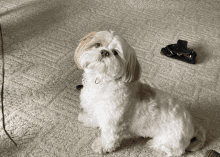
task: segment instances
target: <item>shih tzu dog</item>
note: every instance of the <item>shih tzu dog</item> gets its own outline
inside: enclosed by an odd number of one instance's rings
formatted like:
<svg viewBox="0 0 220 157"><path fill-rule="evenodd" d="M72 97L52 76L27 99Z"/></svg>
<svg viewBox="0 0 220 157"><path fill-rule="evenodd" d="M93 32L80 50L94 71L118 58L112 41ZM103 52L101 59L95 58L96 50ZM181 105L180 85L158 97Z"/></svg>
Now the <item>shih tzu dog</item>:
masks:
<svg viewBox="0 0 220 157"><path fill-rule="evenodd" d="M203 127L194 122L189 112L185 109L184 105L173 98L167 93L149 86L140 82L140 77L141 69L134 50L126 41L125 39L111 31L102 31L91 33L82 38L74 54L74 59L79 68L84 69L83 80L83 87L80 95L81 105L84 110L78 117L79 121L84 123L85 126L92 127L99 127L101 130L101 136L94 141L91 148L96 152L100 154L113 151L119 146L122 139L134 136L151 137L152 139L148 143L151 147L164 152L169 156L179 156L186 151L195 151L199 149L203 146L206 139L206 132Z"/></svg>

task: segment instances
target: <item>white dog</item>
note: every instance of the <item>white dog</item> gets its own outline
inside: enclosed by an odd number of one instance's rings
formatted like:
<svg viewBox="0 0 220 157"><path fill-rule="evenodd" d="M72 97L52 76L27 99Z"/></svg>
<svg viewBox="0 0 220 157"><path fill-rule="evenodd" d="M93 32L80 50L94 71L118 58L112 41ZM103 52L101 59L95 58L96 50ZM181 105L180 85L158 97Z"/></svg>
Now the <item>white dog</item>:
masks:
<svg viewBox="0 0 220 157"><path fill-rule="evenodd" d="M83 80L83 88L80 96L81 102L84 112L79 114L78 120L87 126L96 127L100 127L101 131L101 136L94 141L92 147L95 152L100 153L112 152L119 146L120 142L123 138L134 136L150 137L154 138L149 141L151 147L166 152L168 156L179 156L186 151L195 151L201 148L204 144L206 131L194 122L189 112L185 109L183 104L181 104L173 98L167 93L150 87L144 84L139 81L141 69L134 50L121 36L117 35L112 31L101 31L99 32L93 32L84 37L80 42L76 50L74 59L80 69L84 69Z"/></svg>

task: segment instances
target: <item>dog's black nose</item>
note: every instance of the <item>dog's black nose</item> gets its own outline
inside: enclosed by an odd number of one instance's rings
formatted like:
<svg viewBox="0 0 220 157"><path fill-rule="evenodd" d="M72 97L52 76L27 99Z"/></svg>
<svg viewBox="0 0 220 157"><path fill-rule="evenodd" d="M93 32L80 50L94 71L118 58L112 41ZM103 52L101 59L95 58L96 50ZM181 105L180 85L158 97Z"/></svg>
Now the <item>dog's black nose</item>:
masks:
<svg viewBox="0 0 220 157"><path fill-rule="evenodd" d="M102 49L101 54L103 57L108 56L109 56L109 52L105 50L103 50Z"/></svg>

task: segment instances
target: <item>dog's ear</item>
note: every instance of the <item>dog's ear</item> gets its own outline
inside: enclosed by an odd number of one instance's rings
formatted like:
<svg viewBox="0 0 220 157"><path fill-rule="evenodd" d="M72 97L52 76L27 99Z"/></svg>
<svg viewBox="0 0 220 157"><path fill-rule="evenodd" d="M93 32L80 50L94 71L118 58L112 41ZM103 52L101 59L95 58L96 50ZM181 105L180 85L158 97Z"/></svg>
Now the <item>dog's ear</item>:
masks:
<svg viewBox="0 0 220 157"><path fill-rule="evenodd" d="M80 69L82 69L81 65L79 63L80 54L81 56L83 52L86 51L87 46L88 42L89 44L91 40L96 36L97 32L92 32L86 35L86 36L81 39L80 38L80 42L78 46L75 51L74 55L74 59L77 65Z"/></svg>
<svg viewBox="0 0 220 157"><path fill-rule="evenodd" d="M127 48L127 49L125 53L128 54L127 63L127 68L125 74L122 78L123 81L126 82L133 82L139 80L141 75L141 67L137 59L135 51L128 43Z"/></svg>

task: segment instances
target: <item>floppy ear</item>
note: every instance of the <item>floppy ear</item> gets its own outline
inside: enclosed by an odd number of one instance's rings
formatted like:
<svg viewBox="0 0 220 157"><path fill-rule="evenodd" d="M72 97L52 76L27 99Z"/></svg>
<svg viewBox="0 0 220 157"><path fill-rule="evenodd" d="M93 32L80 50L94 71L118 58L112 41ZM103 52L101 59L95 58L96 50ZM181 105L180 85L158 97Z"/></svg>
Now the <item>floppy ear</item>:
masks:
<svg viewBox="0 0 220 157"><path fill-rule="evenodd" d="M126 82L133 82L139 80L141 75L141 67L137 59L135 51L128 43L127 49L125 53L128 54L127 63L127 68L125 74L122 78L123 81Z"/></svg>
<svg viewBox="0 0 220 157"><path fill-rule="evenodd" d="M91 40L96 36L97 32L92 32L90 33L81 39L80 38L80 42L78 46L75 51L74 55L74 59L77 65L80 69L84 69L80 66L79 62L79 59L83 52L85 52L87 47L87 44L90 43Z"/></svg>

